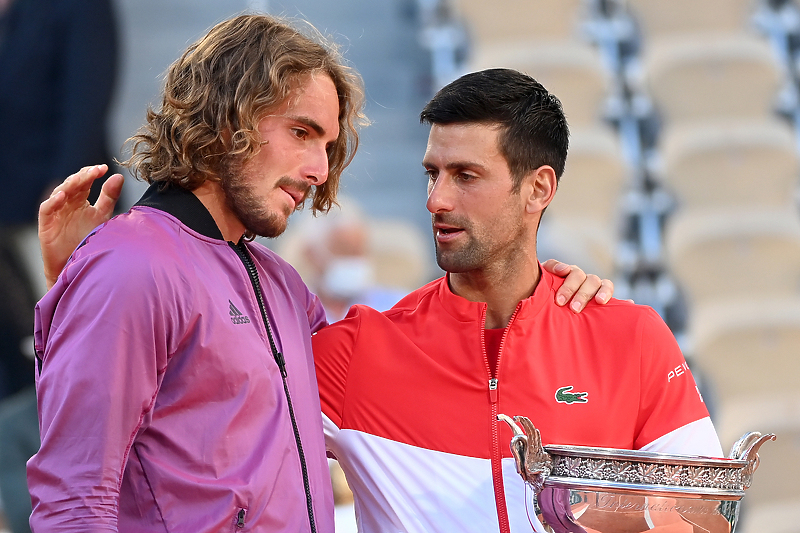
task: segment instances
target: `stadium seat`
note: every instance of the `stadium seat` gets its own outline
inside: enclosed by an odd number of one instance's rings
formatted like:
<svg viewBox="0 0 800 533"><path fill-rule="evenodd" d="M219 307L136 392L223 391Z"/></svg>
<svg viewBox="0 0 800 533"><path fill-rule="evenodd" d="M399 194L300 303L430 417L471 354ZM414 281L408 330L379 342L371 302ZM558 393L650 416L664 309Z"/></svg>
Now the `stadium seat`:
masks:
<svg viewBox="0 0 800 533"><path fill-rule="evenodd" d="M641 27L643 35L649 39L670 35L712 31L737 32L747 28L750 17L757 3L753 0L701 0L627 0L627 4Z"/></svg>
<svg viewBox="0 0 800 533"><path fill-rule="evenodd" d="M745 34L695 34L690 36L655 40L646 45L643 60L643 70L648 90L658 111L666 123L693 121L722 117L757 118L761 119L771 116L778 91L783 79L783 72L768 43L756 37Z"/></svg>
<svg viewBox="0 0 800 533"><path fill-rule="evenodd" d="M618 245L620 206L622 192L629 180L629 173L621 154L618 140L612 132L605 128L597 126L593 128L576 128L572 130L569 153L564 174L561 179L554 199L543 218L540 242L550 256L581 265L585 270L611 278L616 271L616 252Z"/></svg>
<svg viewBox="0 0 800 533"><path fill-rule="evenodd" d="M790 126L776 119L766 120L713 120L683 124L665 128L661 137L660 150L663 167L662 181L676 196L681 208L692 209L738 206L746 210L756 206L788 208L794 205L800 172L795 135Z"/></svg>
<svg viewBox="0 0 800 533"><path fill-rule="evenodd" d="M456 0L455 4L460 14L464 17L477 45L483 46L498 42L522 40L546 40L571 38L577 33L579 13L582 7L582 0L496 0L489 2L485 0Z"/></svg>
<svg viewBox="0 0 800 533"><path fill-rule="evenodd" d="M800 295L795 293L790 295L733 297L711 301L695 306L690 316L689 338L693 361L714 380L716 394L721 403L721 412L731 411L731 405L739 405L742 397L772 394L797 393L800 377ZM731 292L736 293L739 287L731 286ZM726 435L732 430L725 428Z"/></svg>
<svg viewBox="0 0 800 533"><path fill-rule="evenodd" d="M665 234L665 246L667 263L676 280L684 288L689 304L697 305L707 301L733 297L760 297L800 293L800 219L796 209L768 209L739 208L680 211L669 218Z"/></svg>
<svg viewBox="0 0 800 533"><path fill-rule="evenodd" d="M792 95L785 74L796 65L780 62L780 54L752 31L752 14L768 0L625 0L641 31L641 54L629 62L626 82L651 100L659 116L655 157L648 157L648 170L655 170L657 188L664 187L675 195L678 209L666 220L664 234L664 263L685 294L688 305L688 327L682 347L711 385L716 424L725 451L747 431L775 432L779 440L765 444L761 451L761 464L746 496L737 533L796 533L800 494L796 480L800 475L800 280L800 219L797 208L798 157L796 136L775 114L779 95ZM794 114L784 106L781 111L787 115Z"/></svg>
<svg viewBox="0 0 800 533"><path fill-rule="evenodd" d="M597 123L602 114L609 87L609 75L603 65L599 52L590 45L576 41L563 41L541 42L526 41L482 46L476 50L471 66L476 70L493 67L501 67L512 68L527 73L543 84L549 91L558 96L563 105L568 122L572 126L584 126Z"/></svg>
<svg viewBox="0 0 800 533"><path fill-rule="evenodd" d="M616 272L617 262L617 251L619 240L618 232L616 227L602 225L591 219L578 217L566 217L560 218L550 217L548 211L543 217L537 240L537 246L541 260L553 257L567 263L579 265L583 270L600 276L604 278L613 278Z"/></svg>
<svg viewBox="0 0 800 533"><path fill-rule="evenodd" d="M618 140L612 132L602 126L592 128L573 128L571 132L569 153L564 174L560 180L556 195L545 216L562 219L578 217L592 219L597 224L616 227L620 210L620 200L622 191L628 180L628 173Z"/></svg>
<svg viewBox="0 0 800 533"><path fill-rule="evenodd" d="M796 530L796 517L790 522L787 510L800 503L800 489L795 481L800 475L800 390L798 386L800 369L800 295L768 298L745 298L697 306L691 318L690 336L694 363L712 380L718 407L716 425L725 450L729 449L732 443L748 431L777 434L777 440L764 445L760 454L761 464L755 476L753 485L746 495L746 522L737 530L745 533L778 532L790 533Z"/></svg>

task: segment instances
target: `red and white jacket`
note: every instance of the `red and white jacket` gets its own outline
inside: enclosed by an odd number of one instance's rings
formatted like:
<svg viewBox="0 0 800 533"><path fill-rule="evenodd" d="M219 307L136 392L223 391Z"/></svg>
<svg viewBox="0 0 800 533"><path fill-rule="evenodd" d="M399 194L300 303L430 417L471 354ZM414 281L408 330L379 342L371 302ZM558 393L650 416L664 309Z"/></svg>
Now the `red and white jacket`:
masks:
<svg viewBox="0 0 800 533"><path fill-rule="evenodd" d="M583 445L715 456L722 455L720 444L694 380L669 329L651 308L614 300L603 307L592 303L579 315L554 304L554 294L562 280L544 271L534 295L519 303L501 342L495 373L490 370L484 342L486 304L472 302L452 294L444 277L408 295L390 310L382 313L356 305L345 319L321 330L312 338L328 449L340 461L353 491L359 530L369 532L531 531L534 517L531 495L516 472L509 446L512 431L496 419L498 413L528 416L540 430L545 444Z"/></svg>

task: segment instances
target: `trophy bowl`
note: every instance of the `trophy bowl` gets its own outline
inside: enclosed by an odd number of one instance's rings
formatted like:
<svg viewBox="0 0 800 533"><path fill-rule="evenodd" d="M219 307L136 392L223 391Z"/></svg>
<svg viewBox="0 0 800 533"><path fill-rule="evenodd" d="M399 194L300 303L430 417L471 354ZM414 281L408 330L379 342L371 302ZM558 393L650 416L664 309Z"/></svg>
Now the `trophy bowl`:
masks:
<svg viewBox="0 0 800 533"><path fill-rule="evenodd" d="M510 426L514 434L510 446L520 475L534 490L537 516L547 533L732 533L737 523L741 501L759 463L758 450L765 441L776 439L774 434L747 433L733 446L728 458L720 458L666 454L643 451L578 446L542 445L540 433L528 418L522 416L510 417L502 414L497 417Z"/></svg>

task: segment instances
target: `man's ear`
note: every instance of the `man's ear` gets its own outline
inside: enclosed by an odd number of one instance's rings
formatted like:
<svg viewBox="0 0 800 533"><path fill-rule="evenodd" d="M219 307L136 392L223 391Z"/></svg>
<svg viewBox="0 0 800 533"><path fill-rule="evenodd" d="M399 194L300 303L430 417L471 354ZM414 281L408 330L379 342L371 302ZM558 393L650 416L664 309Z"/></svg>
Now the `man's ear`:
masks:
<svg viewBox="0 0 800 533"><path fill-rule="evenodd" d="M556 176L554 169L548 165L544 165L532 171L523 178L523 184L522 191L525 195L526 205L526 211L531 214L543 211L550 203L553 199L556 192L558 182Z"/></svg>

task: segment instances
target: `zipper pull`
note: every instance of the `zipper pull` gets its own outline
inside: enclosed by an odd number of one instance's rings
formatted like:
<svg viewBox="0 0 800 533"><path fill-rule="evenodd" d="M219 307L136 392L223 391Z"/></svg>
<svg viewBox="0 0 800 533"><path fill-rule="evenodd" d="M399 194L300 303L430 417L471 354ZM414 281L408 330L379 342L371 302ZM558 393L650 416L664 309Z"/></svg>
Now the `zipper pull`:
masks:
<svg viewBox="0 0 800 533"><path fill-rule="evenodd" d="M498 381L495 377L489 380L489 390L490 400L492 404L497 403L498 399Z"/></svg>
<svg viewBox="0 0 800 533"><path fill-rule="evenodd" d="M287 369L286 371L285 361L284 357L282 353L276 351L274 355L275 360L280 370L282 377L286 378L288 374Z"/></svg>
<svg viewBox="0 0 800 533"><path fill-rule="evenodd" d="M237 515L237 519L236 526L239 530L240 529L244 528L245 524L245 517L246 513L245 509L240 509Z"/></svg>

